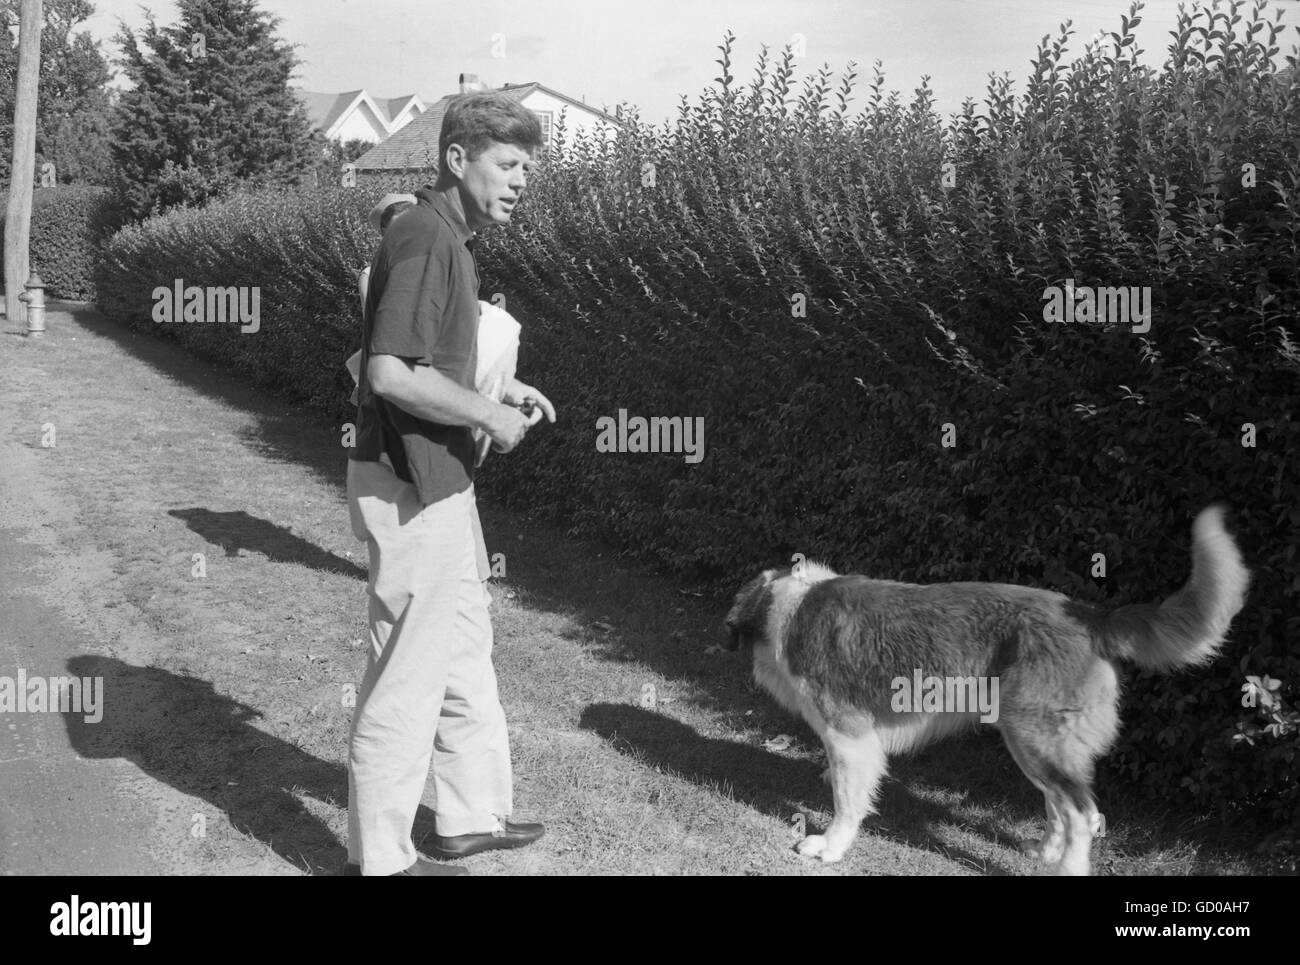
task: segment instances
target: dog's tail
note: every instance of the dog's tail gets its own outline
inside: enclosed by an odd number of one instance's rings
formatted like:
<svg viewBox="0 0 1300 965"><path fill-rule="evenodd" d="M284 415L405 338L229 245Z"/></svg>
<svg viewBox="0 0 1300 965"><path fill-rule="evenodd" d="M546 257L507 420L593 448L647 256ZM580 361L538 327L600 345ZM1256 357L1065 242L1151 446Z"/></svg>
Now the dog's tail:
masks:
<svg viewBox="0 0 1300 965"><path fill-rule="evenodd" d="M1107 659L1129 660L1144 669L1164 671L1206 663L1216 654L1232 619L1243 607L1250 577L1236 546L1223 524L1224 507L1216 505L1204 509L1193 523L1192 572L1186 584L1161 604L1139 604L1120 607L1105 616L1093 636L1099 654Z"/></svg>

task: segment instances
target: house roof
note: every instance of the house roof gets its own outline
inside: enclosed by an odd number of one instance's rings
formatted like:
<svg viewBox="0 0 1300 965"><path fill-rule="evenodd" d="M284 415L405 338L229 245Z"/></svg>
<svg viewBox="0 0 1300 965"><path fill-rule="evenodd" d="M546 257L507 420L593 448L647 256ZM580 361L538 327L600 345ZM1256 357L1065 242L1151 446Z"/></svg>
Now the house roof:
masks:
<svg viewBox="0 0 1300 965"><path fill-rule="evenodd" d="M306 105L313 127L326 132L349 107L353 104L362 93L361 89L340 93L329 93L305 91L298 91L298 97Z"/></svg>
<svg viewBox="0 0 1300 965"><path fill-rule="evenodd" d="M301 90L295 92L306 107L314 129L327 133L341 118L361 104L368 105L375 113L384 127L388 128L392 122L413 99L418 104L422 103L415 93L395 98L373 98L363 89L334 94Z"/></svg>
<svg viewBox="0 0 1300 965"><path fill-rule="evenodd" d="M437 166L437 148L443 117L452 95L447 95L437 101L399 130L352 162L358 170L402 170L432 168Z"/></svg>
<svg viewBox="0 0 1300 965"><path fill-rule="evenodd" d="M441 131L442 121L453 95L444 96L410 121L407 125L354 161L357 170L388 171L420 170L438 167L438 143ZM621 123L606 112L591 107L535 82L526 84L508 85L498 90L517 102L521 102L532 93L540 90L614 124Z"/></svg>
<svg viewBox="0 0 1300 965"><path fill-rule="evenodd" d="M409 94L404 96L389 99L378 102L386 108L388 117L390 123L397 118L407 105L413 101L422 106L422 101L414 94Z"/></svg>
<svg viewBox="0 0 1300 965"><path fill-rule="evenodd" d="M591 106L537 82L527 82L529 83L515 85L507 84L501 89L506 92L512 93L517 90L522 90L521 99L536 91L540 91L590 113L594 114L609 123L621 125L622 121L605 111Z"/></svg>

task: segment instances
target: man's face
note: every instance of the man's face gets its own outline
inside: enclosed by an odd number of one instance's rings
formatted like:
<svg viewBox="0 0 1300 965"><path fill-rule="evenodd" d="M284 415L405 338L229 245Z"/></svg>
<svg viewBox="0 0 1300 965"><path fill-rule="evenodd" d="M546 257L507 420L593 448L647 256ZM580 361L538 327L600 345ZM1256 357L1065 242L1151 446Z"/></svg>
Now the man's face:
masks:
<svg viewBox="0 0 1300 965"><path fill-rule="evenodd" d="M513 144L493 142L471 161L455 147L448 153L460 156L453 158L453 170L459 166L459 191L468 227L475 230L494 224L507 224L525 188L527 178L533 171L532 156L526 149Z"/></svg>

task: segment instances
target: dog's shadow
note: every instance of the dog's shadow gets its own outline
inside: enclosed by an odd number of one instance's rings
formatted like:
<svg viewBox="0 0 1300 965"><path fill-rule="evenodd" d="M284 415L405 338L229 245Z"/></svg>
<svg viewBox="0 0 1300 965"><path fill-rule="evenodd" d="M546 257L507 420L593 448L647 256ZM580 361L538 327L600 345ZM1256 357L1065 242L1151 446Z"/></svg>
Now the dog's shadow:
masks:
<svg viewBox="0 0 1300 965"><path fill-rule="evenodd" d="M788 824L812 802L828 811L832 810L830 789L822 779L820 767L807 760L793 758L737 741L703 737L686 725L661 714L631 705L602 703L587 706L580 716L580 726L597 734L619 752L702 786L727 790L735 800ZM958 823L952 809L913 794L902 780L887 779L882 783L878 804L879 813L865 820L862 833L884 835L912 847L940 853L952 860L990 875L1012 875L1020 872L993 859L971 853L940 838L933 830L936 825ZM1002 846L1017 848L1021 843L995 821L962 819L960 823ZM930 775L917 774L917 761L899 761L898 771L910 771L908 781Z"/></svg>

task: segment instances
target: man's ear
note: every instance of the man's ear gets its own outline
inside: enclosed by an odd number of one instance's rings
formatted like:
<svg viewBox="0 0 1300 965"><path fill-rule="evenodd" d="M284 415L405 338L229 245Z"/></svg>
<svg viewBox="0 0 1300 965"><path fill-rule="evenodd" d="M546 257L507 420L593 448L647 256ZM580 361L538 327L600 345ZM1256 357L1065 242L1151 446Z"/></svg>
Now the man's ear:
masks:
<svg viewBox="0 0 1300 965"><path fill-rule="evenodd" d="M458 180L463 178L465 167L468 160L467 153L460 144L454 142L448 146L444 159L445 166L449 173L455 176Z"/></svg>

